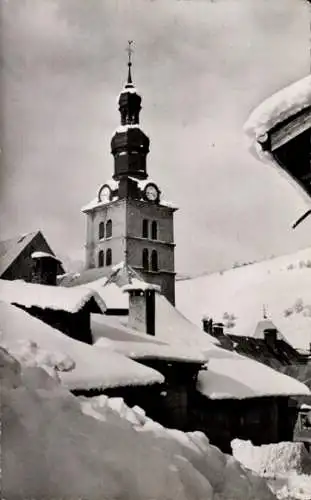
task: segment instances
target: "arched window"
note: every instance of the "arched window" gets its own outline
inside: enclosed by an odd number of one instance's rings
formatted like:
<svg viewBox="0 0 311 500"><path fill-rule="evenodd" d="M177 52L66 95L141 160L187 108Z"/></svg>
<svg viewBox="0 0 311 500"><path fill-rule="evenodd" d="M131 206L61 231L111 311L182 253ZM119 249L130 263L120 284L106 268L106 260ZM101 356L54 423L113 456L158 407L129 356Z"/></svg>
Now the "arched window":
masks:
<svg viewBox="0 0 311 500"><path fill-rule="evenodd" d="M112 252L110 248L108 248L106 252L106 266L110 266L112 263Z"/></svg>
<svg viewBox="0 0 311 500"><path fill-rule="evenodd" d="M106 238L110 238L112 235L112 223L111 219L109 219L106 224Z"/></svg>
<svg viewBox="0 0 311 500"><path fill-rule="evenodd" d="M156 250L153 250L151 256L151 270L154 271L158 271L158 254Z"/></svg>
<svg viewBox="0 0 311 500"><path fill-rule="evenodd" d="M157 240L157 223L156 221L152 221L151 232L151 236L153 240Z"/></svg>
<svg viewBox="0 0 311 500"><path fill-rule="evenodd" d="M102 250L100 250L98 254L98 267L103 267L104 265L104 251Z"/></svg>
<svg viewBox="0 0 311 500"><path fill-rule="evenodd" d="M148 238L148 234L149 222L147 219L143 219L142 224L142 237L144 238Z"/></svg>
<svg viewBox="0 0 311 500"><path fill-rule="evenodd" d="M142 261L143 269L145 270L149 270L149 254L148 249L144 248L142 254Z"/></svg>
<svg viewBox="0 0 311 500"><path fill-rule="evenodd" d="M105 226L104 222L100 222L99 227L99 239L100 239L104 238L105 234Z"/></svg>

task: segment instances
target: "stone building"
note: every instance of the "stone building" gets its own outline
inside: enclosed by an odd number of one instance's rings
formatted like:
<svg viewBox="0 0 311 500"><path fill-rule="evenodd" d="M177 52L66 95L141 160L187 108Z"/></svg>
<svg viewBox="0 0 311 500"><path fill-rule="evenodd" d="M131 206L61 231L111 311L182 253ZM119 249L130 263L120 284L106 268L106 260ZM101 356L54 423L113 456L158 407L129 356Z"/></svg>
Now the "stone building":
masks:
<svg viewBox="0 0 311 500"><path fill-rule="evenodd" d="M100 187L96 199L82 209L87 219L86 254L86 270L97 268L103 271L102 275L111 270L111 266L123 261L139 273L145 281L160 286L162 292L173 305L175 301L175 281L173 216L176 208L162 199L160 187L148 178L147 163L150 141L139 126L139 118L141 107L141 98L132 82L131 61L129 57L127 82L119 97L120 124L111 140L111 150L114 160L114 170L112 178Z"/></svg>

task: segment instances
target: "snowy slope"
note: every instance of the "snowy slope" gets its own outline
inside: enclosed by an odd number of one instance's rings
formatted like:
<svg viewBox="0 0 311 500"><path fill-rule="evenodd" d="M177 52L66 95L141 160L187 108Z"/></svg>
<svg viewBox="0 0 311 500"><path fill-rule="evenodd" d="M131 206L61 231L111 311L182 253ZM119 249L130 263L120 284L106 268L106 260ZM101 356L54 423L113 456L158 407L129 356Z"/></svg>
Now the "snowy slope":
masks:
<svg viewBox="0 0 311 500"><path fill-rule="evenodd" d="M289 255L279 257L258 263L229 270L222 273L216 273L176 283L176 297L177 307L192 321L200 326L203 315L212 317L214 321L223 321L226 327L225 313L234 314L233 325L226 330L231 333L250 336L254 334L258 321L262 319L264 307L268 316L291 344L300 349L308 349L311 341L311 247Z"/></svg>

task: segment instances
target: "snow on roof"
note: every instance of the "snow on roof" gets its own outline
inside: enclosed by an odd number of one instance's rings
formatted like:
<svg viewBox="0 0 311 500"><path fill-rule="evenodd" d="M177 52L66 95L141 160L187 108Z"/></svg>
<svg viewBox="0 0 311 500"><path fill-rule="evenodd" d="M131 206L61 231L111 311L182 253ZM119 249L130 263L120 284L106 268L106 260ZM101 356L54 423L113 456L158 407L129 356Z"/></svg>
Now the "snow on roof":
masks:
<svg viewBox="0 0 311 500"><path fill-rule="evenodd" d="M108 309L129 309L129 298L127 294L123 293L122 289L115 283L111 282L107 284L107 278L103 278L92 282L88 284L88 287L97 292L105 303Z"/></svg>
<svg viewBox="0 0 311 500"><path fill-rule="evenodd" d="M17 236L4 241L0 241L0 276L5 272L23 250L33 239L40 231L35 231L37 232L32 232Z"/></svg>
<svg viewBox="0 0 311 500"><path fill-rule="evenodd" d="M278 340L282 340L286 342L286 339L271 320L269 319L265 319L259 321L253 333L252 331L250 336L251 336L255 338L261 339L265 338L264 337L265 330L276 330L277 332L277 338Z"/></svg>
<svg viewBox="0 0 311 500"><path fill-rule="evenodd" d="M178 210L177 204L176 206L173 202L170 201L164 200L163 200L161 198L160 205L163 206L176 210Z"/></svg>
<svg viewBox="0 0 311 500"><path fill-rule="evenodd" d="M102 207L113 202L117 201L119 198L116 196L114 196L111 200L107 200L101 201L98 200L98 197L95 198L90 202L82 207L81 210L82 212L86 212L93 209Z"/></svg>
<svg viewBox="0 0 311 500"><path fill-rule="evenodd" d="M310 392L307 386L295 379L278 372L263 364L239 355L235 352L223 351L218 350L210 354L209 358L207 371L200 372L198 377L197 390L211 399L241 399L270 396L287 396L310 395Z"/></svg>
<svg viewBox="0 0 311 500"><path fill-rule="evenodd" d="M125 133L132 129L142 130L141 129L139 124L127 124L125 125L120 125L115 129L114 134L117 133Z"/></svg>
<svg viewBox="0 0 311 500"><path fill-rule="evenodd" d="M95 345L110 348L133 359L159 359L168 361L196 363L206 364L206 355L194 348L185 347L177 344L173 345L162 342L155 338L139 332L130 327L124 322L120 318L103 315L92 315L92 330L93 338L97 338Z"/></svg>
<svg viewBox="0 0 311 500"><path fill-rule="evenodd" d="M43 309L64 310L73 313L79 311L87 302L93 298L103 313L106 309L106 305L97 292L86 287L73 287L67 288L59 286L52 286L33 283L29 283L19 280L12 281L4 280L0 280L0 300L9 303L13 303L29 307L36 306Z"/></svg>
<svg viewBox="0 0 311 500"><path fill-rule="evenodd" d="M246 134L256 139L268 132L279 123L298 113L298 112L311 105L311 77L309 74L308 76L279 91L267 99L252 112L244 127Z"/></svg>
<svg viewBox="0 0 311 500"><path fill-rule="evenodd" d="M117 98L117 102L119 105L119 100L121 95L127 93L131 93L136 94L140 97L141 97L137 90L137 88L132 84L129 85L128 83L126 84L125 84L122 90L118 96Z"/></svg>
<svg viewBox="0 0 311 500"><path fill-rule="evenodd" d="M40 251L36 251L31 254L31 258L34 259L44 258L48 258L58 261L56 262L61 262L61 260L54 255L50 253Z"/></svg>
<svg viewBox="0 0 311 500"><path fill-rule="evenodd" d="M9 346L19 340L31 340L47 351L62 352L67 355L76 363L73 370L59 373L62 382L71 390L103 389L113 387L135 385L146 385L163 382L163 376L154 370L139 364L113 351L89 345L76 340L69 337L14 306L0 302L0 341Z"/></svg>
<svg viewBox="0 0 311 500"><path fill-rule="evenodd" d="M127 292L141 290L141 291L152 290L159 292L161 291L161 287L159 285L148 283L139 279L135 278L131 280L131 283L127 284L122 287L122 292Z"/></svg>
<svg viewBox="0 0 311 500"><path fill-rule="evenodd" d="M262 364L233 352L227 351L217 346L217 340L206 333L188 320L161 295L156 293L156 339L167 341L173 346L178 345L198 348L205 355L208 362L206 371L200 373L198 390L211 399L261 397L267 395L296 395L311 394L305 385ZM191 299L191 287L188 287L188 299ZM193 280L186 280L187 284ZM219 301L220 295L216 295Z"/></svg>
<svg viewBox="0 0 311 500"><path fill-rule="evenodd" d="M155 305L156 309L155 320L155 326L156 338L172 345L181 345L185 347L202 349L207 352L216 345L218 345L218 340L206 333L200 328L189 320L161 294L156 293L155 296Z"/></svg>

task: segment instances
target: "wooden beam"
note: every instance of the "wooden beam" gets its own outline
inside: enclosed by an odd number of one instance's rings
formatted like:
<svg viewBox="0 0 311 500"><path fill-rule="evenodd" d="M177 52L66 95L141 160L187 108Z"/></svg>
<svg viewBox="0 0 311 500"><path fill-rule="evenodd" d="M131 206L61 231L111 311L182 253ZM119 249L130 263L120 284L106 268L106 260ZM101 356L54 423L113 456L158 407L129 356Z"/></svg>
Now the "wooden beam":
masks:
<svg viewBox="0 0 311 500"><path fill-rule="evenodd" d="M271 152L276 150L288 142L309 129L311 130L311 106L306 108L297 114L290 120L286 120L284 124L280 125L270 132L270 136Z"/></svg>

